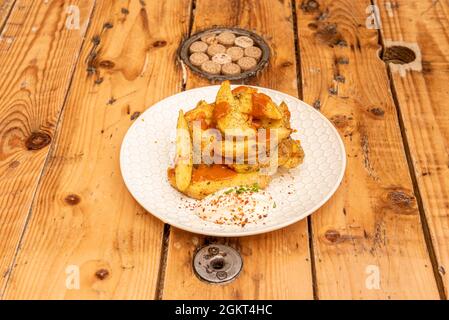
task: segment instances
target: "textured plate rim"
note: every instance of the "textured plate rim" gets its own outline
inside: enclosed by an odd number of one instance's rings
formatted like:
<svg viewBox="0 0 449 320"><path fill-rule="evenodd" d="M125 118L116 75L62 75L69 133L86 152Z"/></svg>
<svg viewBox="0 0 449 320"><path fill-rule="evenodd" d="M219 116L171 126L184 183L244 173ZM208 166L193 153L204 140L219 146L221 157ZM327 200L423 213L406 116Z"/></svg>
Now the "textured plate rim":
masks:
<svg viewBox="0 0 449 320"><path fill-rule="evenodd" d="M165 223L182 230L201 235L223 237L239 237L248 236L266 233L278 230L289 226L306 218L326 204L339 188L343 179L346 170L347 162L347 157L345 147L342 139L338 131L328 118L327 118L313 107L301 100L288 94L272 89L256 86L249 86L269 92L273 94L280 94L286 96L300 104L304 104L320 117L331 129L336 135L342 156L342 164L340 173L336 182L330 191L312 208L300 214L295 218L285 222L271 226L247 231L223 232L200 230L193 228L174 222L162 215L151 211L133 194L132 189L125 178L123 165L124 151L126 142L129 137L129 133L134 126L138 126L138 119L142 117L154 107L172 98L180 95L184 95L190 92L205 90L214 90L218 91L219 85L214 85L190 89L167 97L157 102L152 105L140 115L128 129L122 141L120 152L120 167L122 178L128 191L139 204L149 213ZM174 188L172 192L178 192Z"/></svg>

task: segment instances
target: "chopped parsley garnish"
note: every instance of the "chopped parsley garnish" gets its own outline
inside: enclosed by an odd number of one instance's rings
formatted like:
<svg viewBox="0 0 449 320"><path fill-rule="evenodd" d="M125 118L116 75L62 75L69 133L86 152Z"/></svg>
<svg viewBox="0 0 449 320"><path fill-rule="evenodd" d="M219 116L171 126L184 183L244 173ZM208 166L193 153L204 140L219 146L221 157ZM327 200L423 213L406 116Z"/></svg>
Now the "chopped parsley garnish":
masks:
<svg viewBox="0 0 449 320"><path fill-rule="evenodd" d="M245 192L257 192L260 190L260 186L256 183L251 186L245 186L235 187L224 192L224 194L229 194L234 191L237 193L235 194L241 194Z"/></svg>
<svg viewBox="0 0 449 320"><path fill-rule="evenodd" d="M260 188L258 184L257 183L253 184L253 186L251 187L251 191L256 192L258 192Z"/></svg>

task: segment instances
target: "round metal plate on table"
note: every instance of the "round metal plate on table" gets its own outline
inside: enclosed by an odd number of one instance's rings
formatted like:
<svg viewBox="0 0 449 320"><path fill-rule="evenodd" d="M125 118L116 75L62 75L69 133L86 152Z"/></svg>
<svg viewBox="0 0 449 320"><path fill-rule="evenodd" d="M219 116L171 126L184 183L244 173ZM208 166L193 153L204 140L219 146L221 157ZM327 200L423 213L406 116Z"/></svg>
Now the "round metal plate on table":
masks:
<svg viewBox="0 0 449 320"><path fill-rule="evenodd" d="M212 283L226 283L234 279L241 271L243 264L240 254L234 249L228 246L216 244L209 245L202 248L194 255L193 266L195 272L200 279Z"/></svg>
<svg viewBox="0 0 449 320"><path fill-rule="evenodd" d="M270 50L264 39L256 33L241 28L223 27L219 27L201 31L193 35L182 42L179 52L179 55L182 61L194 72L214 83L229 80L233 81L242 80L255 76L267 65L270 57ZM217 34L225 31L229 31L233 33L237 36L247 36L253 39L256 46L262 50L262 55L255 68L236 75L216 75L207 73L203 71L198 67L194 66L190 61L189 56L189 49L192 43L201 39L202 36L208 34Z"/></svg>

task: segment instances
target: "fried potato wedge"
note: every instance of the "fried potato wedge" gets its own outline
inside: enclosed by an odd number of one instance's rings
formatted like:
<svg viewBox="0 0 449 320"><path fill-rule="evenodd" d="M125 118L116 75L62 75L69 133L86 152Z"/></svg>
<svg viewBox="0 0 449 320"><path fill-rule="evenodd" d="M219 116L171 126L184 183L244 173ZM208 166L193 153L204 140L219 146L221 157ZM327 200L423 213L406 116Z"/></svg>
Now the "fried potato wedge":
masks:
<svg viewBox="0 0 449 320"><path fill-rule="evenodd" d="M276 160L272 157L277 157L277 161L273 163L277 166L289 169L294 168L298 166L303 162L304 156L304 152L301 146L300 141L289 138L283 140L273 148L269 149L269 152L261 159L258 153L258 157L256 159L256 163L247 161L246 157L244 163L237 163L227 164L229 168L239 173L243 173L254 172L259 170L270 166L272 162Z"/></svg>
<svg viewBox="0 0 449 320"><path fill-rule="evenodd" d="M246 135L255 130L255 129L251 127L251 123L249 120L249 116L241 112L239 102L233 95L231 89L229 81L224 81L221 86L217 94L214 109L214 120L216 121L217 127L223 134L232 135Z"/></svg>
<svg viewBox="0 0 449 320"><path fill-rule="evenodd" d="M242 92L236 96L235 99L237 99L239 103L239 111L242 113L247 114L251 114L252 112L253 105L252 100L252 93L250 92Z"/></svg>
<svg viewBox="0 0 449 320"><path fill-rule="evenodd" d="M228 81L223 81L217 93L215 103L217 104L222 102L226 102L231 105L236 103L236 99L235 99L231 89L230 82Z"/></svg>
<svg viewBox="0 0 449 320"><path fill-rule="evenodd" d="M228 140L224 139L221 141L217 141L214 143L221 143L221 147L214 150L221 150L221 156L230 159L230 158L237 159L243 159L247 160L249 158L257 160L258 155L261 153L270 153L271 150L275 150L281 142L289 137L292 131L293 130L282 127L278 128L269 128L265 133L265 135L249 136L244 139L238 140Z"/></svg>
<svg viewBox="0 0 449 320"><path fill-rule="evenodd" d="M271 98L265 94L261 93L252 93L252 115L257 118L266 118L273 119L277 120L282 119L282 114L277 105L273 102Z"/></svg>
<svg viewBox="0 0 449 320"><path fill-rule="evenodd" d="M304 152L301 146L300 141L289 138L290 139L286 139L279 144L278 153L278 166L289 169L294 168L298 166L303 162L304 158Z"/></svg>
<svg viewBox="0 0 449 320"><path fill-rule="evenodd" d="M211 125L214 107L214 105L212 104L208 104L206 101L203 100L199 101L195 108L185 113L185 118L189 125L189 127L192 133L193 123L195 121L200 121L205 123L201 123L203 128L204 128Z"/></svg>
<svg viewBox="0 0 449 320"><path fill-rule="evenodd" d="M168 170L168 177L169 181L172 186L188 196L195 199L202 199L209 195L222 189L237 186L251 186L256 184L263 189L267 187L271 179L271 177L267 175L262 175L257 172L243 173L234 173L232 176L223 178L216 177L212 179L192 180L188 188L182 191L177 187L173 170Z"/></svg>
<svg viewBox="0 0 449 320"><path fill-rule="evenodd" d="M263 108L263 113L265 117L272 119L282 119L282 114L279 110L275 103L271 101L269 101L265 106L265 108Z"/></svg>
<svg viewBox="0 0 449 320"><path fill-rule="evenodd" d="M274 128L268 128L267 131L266 135L270 137L272 140L272 138L276 138L277 143L276 145L282 141L283 140L287 138L291 135L292 131L291 129L283 127L276 127Z"/></svg>
<svg viewBox="0 0 449 320"><path fill-rule="evenodd" d="M254 164L250 163L245 163L239 164L235 163L231 164L228 164L228 167L237 172L242 173L255 172L270 166L270 161L274 161L273 157L277 157L277 161L276 165L283 168L290 169L294 168L298 166L303 163L304 157L304 152L299 141L288 138L282 141L278 146L276 152L270 152L270 155L263 159L257 159L257 163Z"/></svg>
<svg viewBox="0 0 449 320"><path fill-rule="evenodd" d="M258 93L256 89L249 87L241 86L232 90L235 99L237 99L239 103L239 112L246 114L250 114L258 118L281 119L283 115L281 111L278 107L272 100L270 97L262 93Z"/></svg>
<svg viewBox="0 0 449 320"><path fill-rule="evenodd" d="M179 113L177 125L176 147L175 170L175 182L178 190L183 191L187 189L191 181L193 164L192 144L188 124L185 118L184 114L182 110L180 110Z"/></svg>
<svg viewBox="0 0 449 320"><path fill-rule="evenodd" d="M282 115L281 119L273 119L265 117L258 119L258 124L260 127L269 129L270 128L284 128L289 129L291 128L290 121L290 112L285 102L282 102L279 106L279 111L280 111Z"/></svg>
<svg viewBox="0 0 449 320"><path fill-rule="evenodd" d="M287 105L284 101L278 107L282 115L282 121L284 126L288 128L291 128L290 119L291 121L291 114Z"/></svg>

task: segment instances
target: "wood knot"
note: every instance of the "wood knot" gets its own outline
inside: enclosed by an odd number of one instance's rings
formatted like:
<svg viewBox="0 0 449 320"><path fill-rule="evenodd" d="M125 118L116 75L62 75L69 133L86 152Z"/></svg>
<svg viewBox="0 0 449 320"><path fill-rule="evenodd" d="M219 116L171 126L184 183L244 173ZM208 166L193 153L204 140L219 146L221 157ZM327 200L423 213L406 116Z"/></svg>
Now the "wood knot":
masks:
<svg viewBox="0 0 449 320"><path fill-rule="evenodd" d="M313 0L303 0L302 4L301 5L301 10L308 13L317 11L319 8L319 4L317 1Z"/></svg>
<svg viewBox="0 0 449 320"><path fill-rule="evenodd" d="M383 207L389 209L393 210L395 213L408 215L413 214L417 214L417 206L416 199L412 193L408 190L403 189L399 187L392 187L387 190L383 197Z"/></svg>
<svg viewBox="0 0 449 320"><path fill-rule="evenodd" d="M153 44L153 47L163 47L167 45L167 41L163 40L157 40L159 41L155 41Z"/></svg>
<svg viewBox="0 0 449 320"><path fill-rule="evenodd" d="M99 280L103 280L107 278L109 275L109 271L106 269L99 269L95 274L95 275Z"/></svg>
<svg viewBox="0 0 449 320"><path fill-rule="evenodd" d="M337 29L337 25L333 23L329 24L326 24L322 26L321 25L315 33L315 36L319 41L328 45L332 47L336 46L347 46L346 42L338 31Z"/></svg>
<svg viewBox="0 0 449 320"><path fill-rule="evenodd" d="M345 57L338 57L340 58L336 58L335 63L335 64L340 65L345 65L349 64L349 59Z"/></svg>
<svg viewBox="0 0 449 320"><path fill-rule="evenodd" d="M330 119L333 124L338 128L342 128L346 127L349 123L348 118L346 115L335 115L330 118Z"/></svg>
<svg viewBox="0 0 449 320"><path fill-rule="evenodd" d="M370 111L372 114L378 117L383 117L385 113L385 112L382 108L374 107L376 108L371 108Z"/></svg>
<svg viewBox="0 0 449 320"><path fill-rule="evenodd" d="M35 132L30 135L30 137L26 140L25 144L27 149L30 150L38 150L43 148L47 146L51 141L51 137L47 133L41 132Z"/></svg>
<svg viewBox="0 0 449 320"><path fill-rule="evenodd" d="M330 229L332 230L327 230L324 235L325 239L330 242L332 243L336 243L340 241L341 237L341 234L336 230L334 230Z"/></svg>
<svg viewBox="0 0 449 320"><path fill-rule="evenodd" d="M403 46L390 46L392 47L387 47L384 53L383 58L384 61L389 63L400 64L407 64L412 62L416 59L416 55L415 52L411 49L407 47Z"/></svg>
<svg viewBox="0 0 449 320"><path fill-rule="evenodd" d="M12 169L17 168L20 164L20 162L16 160L14 161L12 161L11 164L10 162L8 167Z"/></svg>
<svg viewBox="0 0 449 320"><path fill-rule="evenodd" d="M335 126L345 137L350 136L352 135L355 130L357 126L357 124L355 120L352 116L340 115L335 115L330 118L330 120Z"/></svg>
<svg viewBox="0 0 449 320"><path fill-rule="evenodd" d="M115 67L115 63L109 60L104 60L99 62L99 67L101 67L107 69L111 69Z"/></svg>
<svg viewBox="0 0 449 320"><path fill-rule="evenodd" d="M81 199L78 195L74 194L70 194L65 197L65 202L68 204L73 206L79 204L81 200Z"/></svg>
<svg viewBox="0 0 449 320"><path fill-rule="evenodd" d="M105 29L109 29L113 28L113 24L110 22L106 22L105 24L104 22L103 28Z"/></svg>
<svg viewBox="0 0 449 320"><path fill-rule="evenodd" d="M290 61L286 61L282 63L281 66L282 67L289 67L293 65L294 64Z"/></svg>
<svg viewBox="0 0 449 320"><path fill-rule="evenodd" d="M99 45L101 41L101 39L99 35L96 35L92 37L92 43L95 45Z"/></svg>
<svg viewBox="0 0 449 320"><path fill-rule="evenodd" d="M309 23L308 26L308 28L312 30L316 30L318 29L318 25L315 23Z"/></svg>
<svg viewBox="0 0 449 320"><path fill-rule="evenodd" d="M319 34L327 36L336 35L337 33L337 25L333 23L329 24L326 24L320 28L319 33Z"/></svg>
<svg viewBox="0 0 449 320"><path fill-rule="evenodd" d="M98 85L102 83L104 80L104 78L102 77L98 77L100 78L95 79L94 83Z"/></svg>
<svg viewBox="0 0 449 320"><path fill-rule="evenodd" d="M346 81L346 80L345 76L338 74L336 75L334 75L334 80L341 83L345 83Z"/></svg>
<svg viewBox="0 0 449 320"><path fill-rule="evenodd" d="M112 105L118 100L116 98L112 97L111 96L107 103L107 105Z"/></svg>
<svg viewBox="0 0 449 320"><path fill-rule="evenodd" d="M393 205L402 209L406 209L409 208L414 207L415 201L415 197L411 195L410 195L403 191L398 190L396 191L392 191L388 193L387 198L391 203Z"/></svg>
<svg viewBox="0 0 449 320"><path fill-rule="evenodd" d="M132 121L136 119L140 116L141 113L138 111L135 112L131 115L130 120Z"/></svg>

